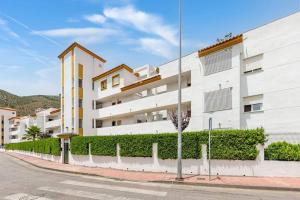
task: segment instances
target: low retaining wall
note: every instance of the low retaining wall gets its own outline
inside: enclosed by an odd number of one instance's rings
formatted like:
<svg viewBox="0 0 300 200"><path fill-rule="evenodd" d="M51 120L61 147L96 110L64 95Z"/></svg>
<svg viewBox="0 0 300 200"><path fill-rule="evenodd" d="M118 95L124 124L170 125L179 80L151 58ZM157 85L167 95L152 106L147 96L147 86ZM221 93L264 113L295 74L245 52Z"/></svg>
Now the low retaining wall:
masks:
<svg viewBox="0 0 300 200"><path fill-rule="evenodd" d="M44 160L48 160L53 162L62 163L62 156L57 156L46 154L37 153L33 152L24 151L16 150L6 150L6 152L11 152L20 154L34 157L39 158Z"/></svg>
<svg viewBox="0 0 300 200"><path fill-rule="evenodd" d="M231 160L211 160L211 171L212 175L221 175L244 176L256 176L279 177L300 177L300 162L286 161L272 161L264 160L264 149L263 145L258 145L259 155L256 160L251 161ZM90 154L86 156L82 156L69 154L69 164L76 165L94 167L111 168L124 170L158 172L162 172L177 173L177 161L172 159L163 160L158 158L157 149L157 144L153 144L153 154L151 158L135 157L120 157L120 148L117 144L117 157L101 156L94 156ZM184 174L208 175L209 169L209 165L207 155L207 149L206 145L202 145L202 159L186 159L182 160Z"/></svg>

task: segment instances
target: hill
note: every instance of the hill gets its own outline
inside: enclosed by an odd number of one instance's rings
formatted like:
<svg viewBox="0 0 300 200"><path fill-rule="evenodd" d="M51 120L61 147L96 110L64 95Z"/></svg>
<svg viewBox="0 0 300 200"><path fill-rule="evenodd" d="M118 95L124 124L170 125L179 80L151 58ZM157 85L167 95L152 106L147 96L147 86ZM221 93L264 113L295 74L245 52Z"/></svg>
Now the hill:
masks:
<svg viewBox="0 0 300 200"><path fill-rule="evenodd" d="M56 108L60 108L60 100L59 96L42 95L24 96L18 96L5 91L0 89L0 107L9 107L13 108L17 110L17 115L20 116L33 115L35 114L35 110L39 108L48 108L52 107Z"/></svg>

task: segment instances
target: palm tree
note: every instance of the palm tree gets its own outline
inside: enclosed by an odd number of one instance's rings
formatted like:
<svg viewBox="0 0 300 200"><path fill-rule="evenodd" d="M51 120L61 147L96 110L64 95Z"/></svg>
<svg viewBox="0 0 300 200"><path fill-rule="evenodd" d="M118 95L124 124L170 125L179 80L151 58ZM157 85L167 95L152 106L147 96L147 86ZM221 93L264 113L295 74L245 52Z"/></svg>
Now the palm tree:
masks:
<svg viewBox="0 0 300 200"><path fill-rule="evenodd" d="M35 141L36 138L40 138L41 133L41 129L38 127L34 125L31 126L26 130L26 134L24 135L22 139L27 140L31 140Z"/></svg>

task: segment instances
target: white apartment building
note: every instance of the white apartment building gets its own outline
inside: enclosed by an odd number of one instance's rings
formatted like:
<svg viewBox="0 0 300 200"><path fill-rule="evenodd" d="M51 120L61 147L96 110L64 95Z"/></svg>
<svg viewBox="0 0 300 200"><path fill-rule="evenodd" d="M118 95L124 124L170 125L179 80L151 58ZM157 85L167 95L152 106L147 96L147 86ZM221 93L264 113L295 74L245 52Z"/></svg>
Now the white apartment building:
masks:
<svg viewBox="0 0 300 200"><path fill-rule="evenodd" d="M11 108L4 108L0 107L0 146L2 147L9 139L9 119L16 116L16 110Z"/></svg>
<svg viewBox="0 0 300 200"><path fill-rule="evenodd" d="M300 13L298 12L207 47L182 58L182 97L183 111L191 116L190 123L186 131L194 131L208 129L208 118L213 118L213 129L245 129L263 127L272 140L279 140L300 141L300 49ZM177 97L178 60L174 60L159 66L146 65L135 69L123 64L108 70L103 66L106 60L77 43L74 43L59 55L62 69L61 127L62 133L77 133L81 135L102 135L175 132L175 128L169 118L168 113L176 109Z"/></svg>
<svg viewBox="0 0 300 200"><path fill-rule="evenodd" d="M61 133L61 116L60 109L52 108L48 108L50 109L45 109L38 112L36 112L36 114L35 125L41 128L41 132L44 133L51 134L49 135L55 136L60 133Z"/></svg>
<svg viewBox="0 0 300 200"><path fill-rule="evenodd" d="M60 126L61 128L60 109L52 108L48 108L50 109L41 109L37 111L35 116L30 116L16 117L16 112L14 109L14 116L13 116L9 118L8 117L4 120L8 125L7 134L4 134L7 136L5 142L4 140L4 144L7 143L13 143L20 142L24 140L23 137L26 133L26 130L31 126L37 126L41 129L41 133L45 133L49 134L53 137L57 137L57 134L61 133Z"/></svg>
<svg viewBox="0 0 300 200"><path fill-rule="evenodd" d="M13 117L9 119L9 134L8 139L6 143L14 143L21 142L23 139L24 134L26 134L26 129L31 126L34 125L34 118L30 116L25 116L21 117Z"/></svg>

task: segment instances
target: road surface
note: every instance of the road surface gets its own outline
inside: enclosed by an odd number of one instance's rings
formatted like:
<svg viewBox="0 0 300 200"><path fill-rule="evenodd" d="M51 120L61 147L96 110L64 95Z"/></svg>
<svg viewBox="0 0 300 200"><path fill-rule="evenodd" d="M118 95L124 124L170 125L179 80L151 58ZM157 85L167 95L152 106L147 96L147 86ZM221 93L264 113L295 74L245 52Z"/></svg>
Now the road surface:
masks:
<svg viewBox="0 0 300 200"><path fill-rule="evenodd" d="M100 200L171 200L217 200L221 199L230 200L248 200L261 199L265 200L276 199L300 199L300 192L275 191L265 190L252 190L228 188L220 188L197 186L188 186L154 183L148 183L125 181L120 181L98 177L71 174L41 169L28 164L14 158L4 153L0 153L0 199L9 200L87 200L91 199Z"/></svg>

